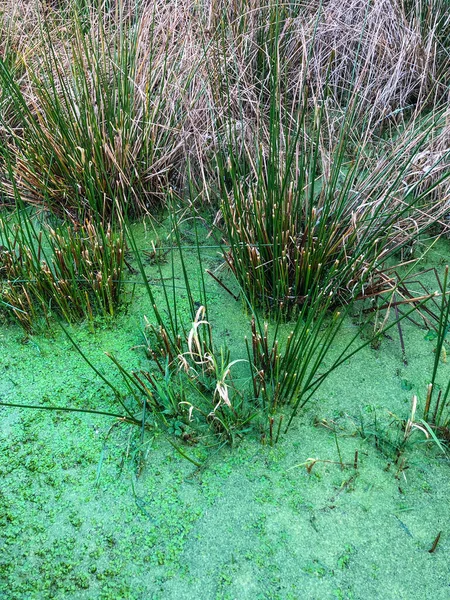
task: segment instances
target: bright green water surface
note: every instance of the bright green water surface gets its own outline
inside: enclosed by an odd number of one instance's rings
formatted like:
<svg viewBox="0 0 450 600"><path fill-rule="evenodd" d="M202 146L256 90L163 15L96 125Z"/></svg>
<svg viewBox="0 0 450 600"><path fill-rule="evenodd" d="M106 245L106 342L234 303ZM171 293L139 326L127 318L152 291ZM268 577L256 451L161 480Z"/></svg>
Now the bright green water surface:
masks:
<svg viewBox="0 0 450 600"><path fill-rule="evenodd" d="M392 458L359 433L363 427L367 439L376 419L381 435L395 418L407 419L413 392L423 401L434 358L432 340L426 339L426 330L403 323L408 366L404 366L397 330L392 330L379 349L367 348L336 371L276 446L262 445L258 431L249 434L234 448L205 449L201 443L185 449L198 460L207 462L202 470L183 459L163 437L148 435L142 449L138 428L116 425L103 442L114 420L94 415L0 408L0 598L7 600L73 599L194 600L234 599L239 600L420 599L450 599L450 463L434 443L426 443L422 433L414 433L405 453L405 469L400 471ZM5 402L116 410L111 394L59 330L25 339L19 327L5 324L0 327L0 398ZM99 324L93 334L87 326L71 327L72 335L97 367L119 384L117 373L103 353L112 352L127 366L149 365L140 346L142 317L151 313L142 286L136 286L132 304L113 324ZM225 291L211 284L211 320L219 338L226 339L238 357L248 318ZM449 243L444 241L423 266L441 267L449 258ZM450 364L441 362L441 381L450 377ZM317 462L309 474L303 464L311 458L332 462ZM354 328L351 320L339 338L343 340ZM429 552L438 533L442 534L434 553ZM217 258L213 249L205 259L212 264ZM324 418L332 429L316 426ZM358 449L358 469L352 466ZM341 469L339 454L348 467Z"/></svg>

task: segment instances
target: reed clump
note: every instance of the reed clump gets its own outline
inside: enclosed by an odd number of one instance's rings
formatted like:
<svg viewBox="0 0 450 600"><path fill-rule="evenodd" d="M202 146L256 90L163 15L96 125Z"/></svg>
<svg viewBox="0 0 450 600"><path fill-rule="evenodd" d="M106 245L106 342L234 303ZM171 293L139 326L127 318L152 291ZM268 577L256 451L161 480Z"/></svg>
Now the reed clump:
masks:
<svg viewBox="0 0 450 600"><path fill-rule="evenodd" d="M97 315L115 315L122 298L125 243L122 233L114 233L110 226L104 227L89 221L78 227L59 226L54 229L44 226L39 231L33 228L24 229L24 225L18 222L7 228L5 219L2 223L0 258L1 300L2 308L13 315L27 332L31 332L44 319L49 326L52 314L60 314L67 322L79 321L87 318L91 320Z"/></svg>
<svg viewBox="0 0 450 600"><path fill-rule="evenodd" d="M285 136L285 124L276 117L271 123L273 138L265 151L260 150L249 171L232 159L221 164L222 213L228 247L224 258L238 280L252 306L263 308L267 314L280 314L289 319L299 314L299 307L314 302L327 301L330 293L333 297L332 307L348 303L356 299L373 297L391 291L395 285L385 269L388 260L397 259L401 250L437 222L443 223L448 210L447 201L435 202L435 189L448 185L449 172L441 169L443 161L448 155L447 150L439 155L430 167L409 178L411 162L419 157L430 130L436 128L433 120L423 124L421 135L416 129L405 132L382 159L371 156L369 147L360 146L351 160L345 151L350 141L353 121L350 117L341 130L339 145L323 151L322 136L324 113L319 105L316 126L305 129L306 114L298 114L298 130Z"/></svg>
<svg viewBox="0 0 450 600"><path fill-rule="evenodd" d="M160 205L160 196L166 187L180 149L180 96L173 92L179 85L174 80L179 52L171 42L171 32L155 21L151 12L138 13L118 4L117 10L105 11L94 3L86 2L84 7L73 1L58 18L55 10L41 17L33 57L22 56L21 78L8 61L0 61L0 86L9 99L2 107L2 156L4 168L3 185L4 200L14 204L17 193L27 203L49 210L60 217L83 220L84 216L110 218L119 202L122 210L134 215L151 210Z"/></svg>

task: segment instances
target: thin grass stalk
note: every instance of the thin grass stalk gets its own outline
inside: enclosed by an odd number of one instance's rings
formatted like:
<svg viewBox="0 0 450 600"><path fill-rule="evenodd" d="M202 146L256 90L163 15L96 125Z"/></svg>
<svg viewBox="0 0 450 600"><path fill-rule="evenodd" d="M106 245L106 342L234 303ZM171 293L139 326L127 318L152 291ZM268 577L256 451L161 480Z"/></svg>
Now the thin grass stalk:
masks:
<svg viewBox="0 0 450 600"><path fill-rule="evenodd" d="M429 386L429 390L423 416L424 421L428 421L432 400L436 387L436 380L445 340L447 335L450 319L450 299L447 297L448 293L448 284L449 266L447 265L445 270L442 288L441 306L440 309L434 362ZM433 424L439 425L450 389L450 383L449 383L442 398L440 393L435 402L434 414L437 421L432 418Z"/></svg>

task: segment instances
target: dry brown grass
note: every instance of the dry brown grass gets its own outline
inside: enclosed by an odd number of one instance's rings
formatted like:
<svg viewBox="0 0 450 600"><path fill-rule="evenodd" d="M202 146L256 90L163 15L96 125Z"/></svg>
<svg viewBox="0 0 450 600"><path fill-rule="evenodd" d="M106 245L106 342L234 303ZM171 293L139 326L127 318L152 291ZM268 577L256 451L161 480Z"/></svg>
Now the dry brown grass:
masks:
<svg viewBox="0 0 450 600"><path fill-rule="evenodd" d="M317 24L310 24L306 35L312 45L312 54L309 72L312 84L319 95L323 89L329 68L328 82L335 100L345 104L356 88L361 94L361 107L385 116L410 105L426 94L433 82L431 68L434 60L433 49L426 49L419 32L406 18L397 0L375 0L368 2L361 0L329 0L317 17Z"/></svg>

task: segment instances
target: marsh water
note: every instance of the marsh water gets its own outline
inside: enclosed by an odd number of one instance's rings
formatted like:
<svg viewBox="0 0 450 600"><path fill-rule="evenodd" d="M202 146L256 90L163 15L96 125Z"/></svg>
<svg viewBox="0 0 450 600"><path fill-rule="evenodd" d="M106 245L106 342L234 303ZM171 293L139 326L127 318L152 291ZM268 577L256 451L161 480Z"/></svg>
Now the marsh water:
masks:
<svg viewBox="0 0 450 600"><path fill-rule="evenodd" d="M375 347L368 346L332 374L286 433L272 447L256 426L236 441L234 447L204 439L183 446L202 465L201 469L183 458L161 433L148 432L143 440L139 429L96 414L0 407L0 598L7 600L44 599L279 599L448 599L450 595L449 551L450 482L448 456L419 429L413 432L400 457L394 452L402 422L408 418L413 393L423 405L434 359L434 341L426 328L402 322L406 362L396 328ZM0 398L4 402L113 411L115 400L105 383L94 373L59 326L27 337L17 325L5 322L0 327ZM104 352L111 352L128 367L150 366L143 348L143 315L151 316L151 307L138 275L129 275L126 306L116 319L70 326L70 335L100 372L121 386L121 377ZM211 279L209 286L211 324L219 339L228 345L235 359L243 353L243 333L250 321L242 306ZM435 267L440 274L450 258L450 242L442 239L421 261L420 270ZM162 294L155 265L145 266L157 296ZM217 249L204 249L204 263L214 266L220 258ZM355 328L351 315L337 341L337 348ZM440 382L449 380L450 364L443 355L440 366ZM436 282L430 272L421 276L422 283L430 289ZM141 247L150 247L151 235L141 231ZM194 265L197 255L187 256Z"/></svg>

